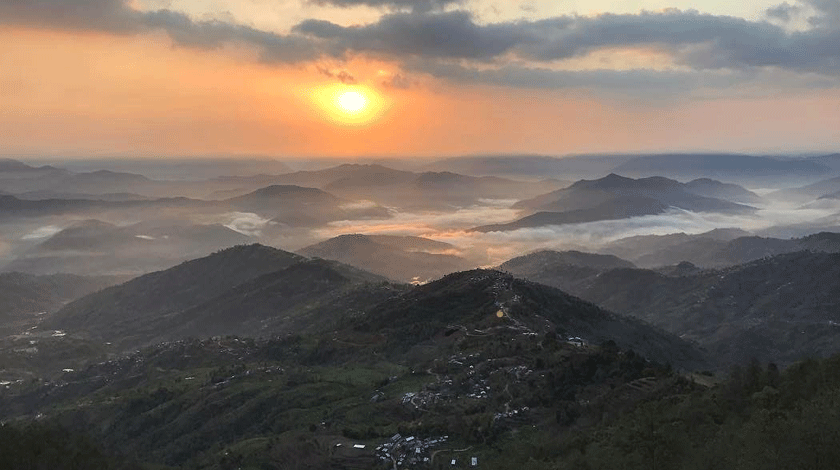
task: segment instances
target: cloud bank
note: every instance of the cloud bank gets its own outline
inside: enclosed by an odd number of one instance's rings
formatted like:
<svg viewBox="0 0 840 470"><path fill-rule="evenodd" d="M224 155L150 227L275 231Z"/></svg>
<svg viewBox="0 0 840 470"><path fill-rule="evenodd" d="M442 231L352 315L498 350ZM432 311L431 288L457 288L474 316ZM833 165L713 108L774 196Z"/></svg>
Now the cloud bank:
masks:
<svg viewBox="0 0 840 470"><path fill-rule="evenodd" d="M820 81L837 87L840 74L840 3L835 0L801 0L792 4L786 2L768 10L764 21L676 10L591 16L564 15L546 19L481 23L469 9L459 0L312 0L319 4L349 7L364 5L383 8L387 11L374 22L347 27L322 19L305 19L284 34L226 21L198 21L181 12L171 10L139 11L123 0L0 0L0 25L22 25L77 31L93 31L124 35L164 30L178 46L208 49L239 42L256 48L263 62L289 64L326 59L343 60L362 54L398 63L408 72L462 82L475 82L506 86L545 88L579 87L602 89L638 89L647 87L722 88L752 81L758 73L782 71L809 77L804 86ZM667 71L644 68L622 71L609 68L568 68L568 61L584 58L597 51L646 48L669 57L673 64ZM805 29L792 29L784 25L799 16L810 25Z"/></svg>

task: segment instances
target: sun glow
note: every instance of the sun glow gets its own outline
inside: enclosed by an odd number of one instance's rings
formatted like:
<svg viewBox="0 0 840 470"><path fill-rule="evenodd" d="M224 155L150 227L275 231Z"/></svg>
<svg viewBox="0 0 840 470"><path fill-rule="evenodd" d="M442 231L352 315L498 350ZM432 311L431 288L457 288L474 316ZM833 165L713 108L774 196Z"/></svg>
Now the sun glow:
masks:
<svg viewBox="0 0 840 470"><path fill-rule="evenodd" d="M368 86L360 85L331 84L314 89L311 93L311 98L322 117L340 125L361 126L369 124L380 118L387 109L388 101L374 89Z"/></svg>
<svg viewBox="0 0 840 470"><path fill-rule="evenodd" d="M363 111L363 110L367 104L367 100L364 95L356 91L347 91L338 96L337 101L337 105L343 110L349 113L357 113Z"/></svg>

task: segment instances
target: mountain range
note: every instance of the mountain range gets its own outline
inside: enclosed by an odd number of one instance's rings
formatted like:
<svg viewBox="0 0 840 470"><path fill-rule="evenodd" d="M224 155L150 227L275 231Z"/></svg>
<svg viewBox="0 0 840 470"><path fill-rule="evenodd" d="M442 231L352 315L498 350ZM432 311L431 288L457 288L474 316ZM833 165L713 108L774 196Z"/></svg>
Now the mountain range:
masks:
<svg viewBox="0 0 840 470"><path fill-rule="evenodd" d="M538 253L524 259L515 259L503 264L500 268L533 280L562 289L611 310L642 319L680 336L697 342L708 350L711 356L724 363L741 363L753 357L766 361L792 362L808 356L826 356L840 352L840 330L834 326L840 319L837 314L838 300L834 294L840 287L840 254L802 252L779 255L720 270L704 270L688 269L670 276L655 271L629 268L599 269L590 266L586 269L563 262L563 257L555 254Z"/></svg>
<svg viewBox="0 0 840 470"><path fill-rule="evenodd" d="M405 209L438 209L474 205L485 199L510 199L512 195L535 195L565 186L565 182L555 180L519 181L504 178L467 176L449 172L426 172L418 173L390 168L374 164L345 164L321 170L300 171L283 175L258 175L250 177L237 177L221 178L214 181L233 187L255 187L267 185L296 185L318 188L347 199L367 199L383 205L401 207Z"/></svg>
<svg viewBox="0 0 840 470"><path fill-rule="evenodd" d="M25 251L7 265L4 269L39 274L48 274L58 272L69 272L85 274L143 273L168 267L177 262L184 261L224 248L252 241L250 237L218 224L191 224L175 220L163 220L120 226L92 219L75 222Z"/></svg>
<svg viewBox="0 0 840 470"><path fill-rule="evenodd" d="M634 176L648 176L653 174L682 179L707 178L720 178L742 182L773 181L804 181L832 173L830 167L813 159L776 158L738 154L658 154L639 156L617 166L613 171L619 173Z"/></svg>
<svg viewBox="0 0 840 470"><path fill-rule="evenodd" d="M148 328L151 322L158 322L166 316L205 302L246 281L290 266L304 259L300 256L259 245L242 245L220 251L207 257L188 261L166 270L150 273L74 301L63 308L44 323L47 328L65 329L100 338L122 335L131 336Z"/></svg>
<svg viewBox="0 0 840 470"><path fill-rule="evenodd" d="M513 208L533 213L508 224L499 224L477 227L472 230L482 232L511 230L549 225L559 225L621 219L665 213L671 207L694 212L715 212L731 214L751 214L756 208L722 199L726 197L734 197L740 200L750 199L755 200L758 196L736 185L729 185L711 180L696 180L685 184L662 177L634 179L611 174L596 180L581 180L566 188L517 202ZM721 197L708 197L710 193Z"/></svg>
<svg viewBox="0 0 840 470"><path fill-rule="evenodd" d="M640 266L650 268L672 265L685 261L704 268L710 268L732 266L775 255L805 250L832 253L840 252L840 233L823 232L799 238L784 239L751 235L744 231L716 229L712 231L695 235L688 235L683 233L660 236L654 235L632 237L618 240L601 247L600 251L628 259Z"/></svg>
<svg viewBox="0 0 840 470"><path fill-rule="evenodd" d="M659 175L682 180L701 178L713 178L761 185L791 182L804 182L827 176L840 168L836 154L808 158L772 157L737 154L633 154L591 155L556 157L532 155L455 157L437 161L423 168L433 171L451 171L478 176L490 175L516 177L590 178L612 172L637 177Z"/></svg>
<svg viewBox="0 0 840 470"><path fill-rule="evenodd" d="M598 344L609 340L679 366L697 367L707 360L689 344L642 323L607 312L552 288L523 281L495 271L470 271L449 275L437 281L411 289L387 282L384 278L331 261L311 260L259 244L231 248L160 272L145 275L72 302L44 321L41 327L62 330L71 335L111 342L125 348L194 336L204 337L222 334L239 334L268 337L279 334L339 331L344 338L373 334L387 351L410 355L427 346L460 331L467 335L492 335L495 330L538 336L553 332Z"/></svg>

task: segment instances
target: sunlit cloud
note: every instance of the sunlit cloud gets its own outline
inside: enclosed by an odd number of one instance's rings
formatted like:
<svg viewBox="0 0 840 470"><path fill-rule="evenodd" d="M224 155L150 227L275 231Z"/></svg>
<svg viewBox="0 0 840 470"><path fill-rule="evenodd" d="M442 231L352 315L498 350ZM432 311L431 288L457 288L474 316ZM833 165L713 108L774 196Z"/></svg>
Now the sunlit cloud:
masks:
<svg viewBox="0 0 840 470"><path fill-rule="evenodd" d="M469 207L452 213L399 213L387 221L364 220L334 222L325 228L314 231L312 236L319 240L352 233L420 236L452 244L458 249L458 254L485 266L497 265L513 257L538 249L568 250L573 249L592 251L621 238L642 235L664 235L676 233L699 234L718 228L738 227L747 231L756 232L778 226L795 225L828 217L837 212L837 207L805 208L792 204L775 204L761 209L751 216L692 212L679 209L672 209L663 214L616 220L521 229L504 232L471 232L466 230L475 226L512 221L519 213L502 205Z"/></svg>
<svg viewBox="0 0 840 470"><path fill-rule="evenodd" d="M222 223L225 227L248 236L257 237L262 236L264 229L269 225L274 223L269 219L265 219L254 213L238 212L233 212L221 215Z"/></svg>
<svg viewBox="0 0 840 470"><path fill-rule="evenodd" d="M44 239L52 236L61 231L62 229L61 227L53 225L46 225L48 226L41 227L21 237L22 240L35 240Z"/></svg>

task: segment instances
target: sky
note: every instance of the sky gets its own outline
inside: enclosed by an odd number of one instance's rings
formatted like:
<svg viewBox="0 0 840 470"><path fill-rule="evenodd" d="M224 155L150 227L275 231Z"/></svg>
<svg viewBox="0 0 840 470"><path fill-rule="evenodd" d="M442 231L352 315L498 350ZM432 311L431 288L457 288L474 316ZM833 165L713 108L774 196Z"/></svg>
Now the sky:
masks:
<svg viewBox="0 0 840 470"><path fill-rule="evenodd" d="M830 152L840 150L840 0L819 0L541 0L0 0L0 155L74 157L261 155L277 157L427 157L485 154L537 154L626 153L672 151L732 151L758 153Z"/></svg>

